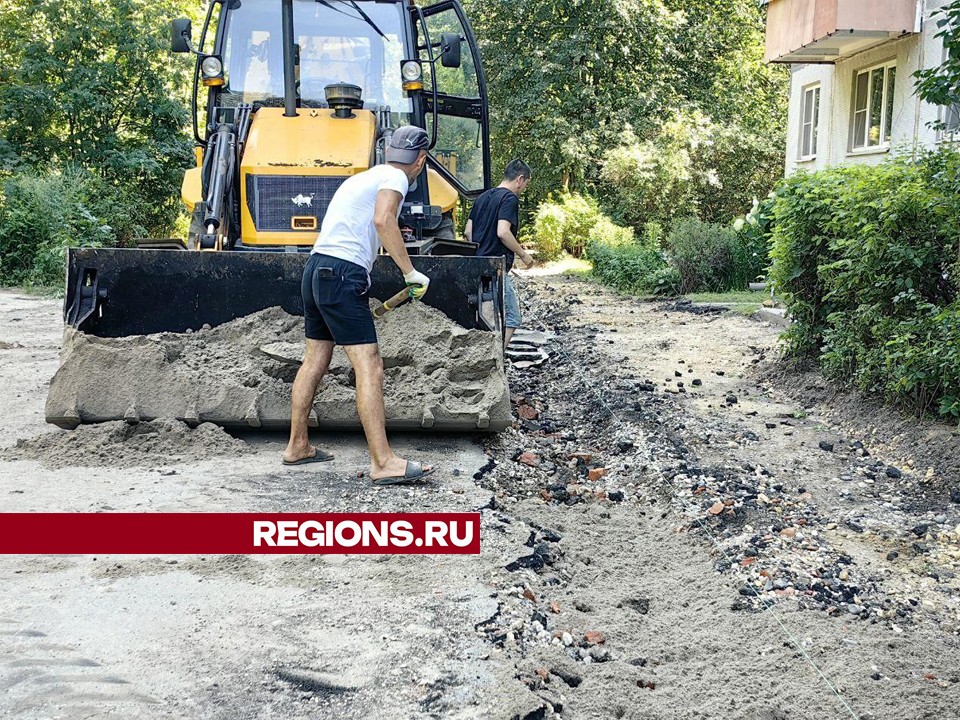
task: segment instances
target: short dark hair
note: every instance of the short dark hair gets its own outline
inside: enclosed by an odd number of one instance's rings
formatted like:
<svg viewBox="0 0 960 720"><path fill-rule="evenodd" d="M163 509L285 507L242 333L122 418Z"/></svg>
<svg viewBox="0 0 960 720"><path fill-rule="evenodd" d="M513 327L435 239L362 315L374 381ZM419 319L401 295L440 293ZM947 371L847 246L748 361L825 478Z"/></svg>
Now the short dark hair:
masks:
<svg viewBox="0 0 960 720"><path fill-rule="evenodd" d="M503 180L512 181L522 176L527 179L532 178L532 172L530 166L520 159L513 159L506 165L503 176Z"/></svg>

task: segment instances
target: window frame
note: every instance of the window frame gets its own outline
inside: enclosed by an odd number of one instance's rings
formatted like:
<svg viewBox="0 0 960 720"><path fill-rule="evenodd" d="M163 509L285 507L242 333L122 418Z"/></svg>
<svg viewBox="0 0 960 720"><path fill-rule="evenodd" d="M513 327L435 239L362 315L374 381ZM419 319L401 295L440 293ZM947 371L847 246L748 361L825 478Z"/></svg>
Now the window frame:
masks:
<svg viewBox="0 0 960 720"><path fill-rule="evenodd" d="M890 70L896 72L898 63L896 58L854 70L851 100L851 112L848 154L862 154L888 151L892 145L894 104L896 94L896 74L894 77L891 89ZM874 72L883 69L882 79L883 87L881 96L880 119L881 136L878 144L871 144L869 135L871 126L871 101L873 94ZM867 75L867 83L865 99L866 106L859 110L857 106L857 92L859 81L862 75ZM857 145L857 119L861 112L864 116L864 145ZM893 94L892 98L887 94L892 90ZM887 128L889 128L889 137L887 137Z"/></svg>
<svg viewBox="0 0 960 720"><path fill-rule="evenodd" d="M960 103L953 105L938 105L938 116L939 126L937 129L937 142L952 143L960 141ZM944 62L950 59L950 51L944 46L942 53L942 57ZM951 114L954 121L954 124L952 128L948 126Z"/></svg>
<svg viewBox="0 0 960 720"><path fill-rule="evenodd" d="M808 162L816 159L817 155L819 134L818 129L820 117L820 104L822 96L822 86L820 82L814 82L802 87L801 92L800 113L799 117L800 125L798 153L798 162ZM814 93L813 108L810 122L806 121L806 112L808 105L808 97L809 93ZM810 149L813 151L805 155L803 151L807 139L806 134L808 127L810 131Z"/></svg>

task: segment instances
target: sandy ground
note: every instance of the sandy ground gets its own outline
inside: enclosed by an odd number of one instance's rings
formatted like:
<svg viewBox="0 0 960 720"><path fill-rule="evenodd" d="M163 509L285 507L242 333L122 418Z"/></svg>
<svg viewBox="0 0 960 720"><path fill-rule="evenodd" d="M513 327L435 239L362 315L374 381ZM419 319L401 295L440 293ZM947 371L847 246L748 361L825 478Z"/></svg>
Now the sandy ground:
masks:
<svg viewBox="0 0 960 720"><path fill-rule="evenodd" d="M512 376L519 393L566 430L552 433L523 424L493 439L480 436L396 435L397 450L441 467L429 488L376 490L356 474L366 463L361 436L318 432L314 438L338 455L332 466L289 470L278 465L284 437L262 431L236 435L247 447L241 455L225 450L202 461L156 462L134 467L70 466L35 459L0 461L0 511L201 511L482 510L482 554L478 557L0 557L0 718L504 718L781 719L785 718L960 718L960 646L957 635L952 527L960 521L944 491L959 478L936 474L922 489L842 480L856 454L819 451L818 441L855 442L856 430L831 425L829 401L804 407L764 368L778 331L743 317L695 314L624 299L581 280L540 276L523 282L529 322L560 333L545 367ZM737 548L728 524L701 533L651 467L612 457L605 491L570 505L551 500L544 468L526 467L517 452L556 442L564 431L581 450L607 454L610 443L579 429L605 410L590 388L627 375L655 382L658 420L644 427L644 413L632 419L655 458L664 432L682 440L686 461L722 467L761 463L793 488L802 486L823 546L852 557L852 569L871 579L863 601L894 611L916 600L917 611L865 619L830 605L820 609L784 598L768 611L743 608L740 591L753 567L719 566L716 541ZM50 431L43 421L43 407L60 340L59 303L0 290L0 447ZM910 470L901 438L873 450L926 480L926 467ZM919 520L936 525L921 538L923 554L910 553L909 533ZM567 308L560 323L546 321L551 303ZM678 392L676 372L703 380ZM803 552L791 546L768 558L772 564ZM746 444L730 439L749 430L760 439Z"/></svg>

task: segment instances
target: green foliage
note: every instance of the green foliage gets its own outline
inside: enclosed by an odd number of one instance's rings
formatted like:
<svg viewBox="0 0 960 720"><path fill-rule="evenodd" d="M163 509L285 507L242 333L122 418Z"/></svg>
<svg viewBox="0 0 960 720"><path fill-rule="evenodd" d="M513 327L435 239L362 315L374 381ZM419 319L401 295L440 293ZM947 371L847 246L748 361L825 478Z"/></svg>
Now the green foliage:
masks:
<svg viewBox="0 0 960 720"><path fill-rule="evenodd" d="M766 167L782 169L788 72L764 63L764 12L754 0L589 0L465 0L481 44L491 99L495 163L499 168L512 157L523 157L533 165L534 180L528 193L535 207L550 193L565 190L598 195L605 206L610 185L597 186L603 153L622 144L626 132L646 141L681 108L700 111L731 132L725 152L732 159L718 170L734 192L735 181L751 179L759 166L761 178L770 179ZM766 184L744 196L765 195L771 187ZM627 220L620 206L611 206L617 221ZM741 193L729 216L743 204ZM705 168L717 167L715 160L706 160ZM642 217L633 225L660 218ZM762 158L754 154L762 144Z"/></svg>
<svg viewBox="0 0 960 720"><path fill-rule="evenodd" d="M689 124L679 116L665 124L654 138L639 142L631 132L626 134L623 143L607 151L603 156L603 166L600 177L606 185L612 209L618 219L631 225L648 221L667 222L678 213L688 213L696 209L696 187L711 183L713 179L710 175L697 172L692 163L691 150L702 142L701 127ZM700 116L701 123L706 121Z"/></svg>
<svg viewBox="0 0 960 720"><path fill-rule="evenodd" d="M757 280L766 274L770 260L769 256L772 243L773 223L773 213L776 196L775 192L771 192L768 196L761 201L754 199L752 207L745 217L737 219L733 225L733 230L737 233L744 252L747 265L746 271L748 282Z"/></svg>
<svg viewBox="0 0 960 720"><path fill-rule="evenodd" d="M602 220L606 220L608 225L613 225L602 216L595 200L575 193L563 193L558 200L549 199L540 205L534 222L533 241L537 248L539 258L548 260L557 258L563 251L576 257L580 257L596 225ZM605 225L604 231L610 233L616 232Z"/></svg>
<svg viewBox="0 0 960 720"><path fill-rule="evenodd" d="M6 181L0 194L0 276L6 283L36 285L61 285L64 277L66 247L97 247L117 244L118 233L129 232L129 218L125 204L113 201L102 180L85 171L72 170L62 174L33 175L19 174Z"/></svg>
<svg viewBox="0 0 960 720"><path fill-rule="evenodd" d="M680 279L679 293L702 292L719 292L744 289L753 278L754 259L736 231L720 224L708 223L692 217L676 221L672 227L666 242L669 262L677 271Z"/></svg>
<svg viewBox="0 0 960 720"><path fill-rule="evenodd" d="M83 168L99 180L98 190L119 203L125 203L133 221L114 226L115 240L130 241L127 232L134 228L164 237L180 212L178 194L182 173L191 160L191 144L183 130L188 117L176 86L183 84L168 49L168 20L182 12L175 0L8 0L0 20L0 165L0 172L22 176L23 188L40 180L37 175L49 174L49 186L56 189L61 181L59 173L70 167Z"/></svg>
<svg viewBox="0 0 960 720"><path fill-rule="evenodd" d="M653 220L666 223L677 217L695 214L704 219L715 222L726 221L737 213L745 197L765 194L782 175L782 141L753 133L735 124L718 125L699 112L679 112L644 139L639 141L632 133L626 133L621 143L604 153L601 177L603 191L614 216L620 221L635 224Z"/></svg>
<svg viewBox="0 0 960 720"><path fill-rule="evenodd" d="M673 294L678 283L674 269L667 265L660 248L662 228L655 223L647 224L638 238L633 228L619 227L602 213L588 234L584 255L592 262L594 275L604 283L624 291L642 294Z"/></svg>
<svg viewBox="0 0 960 720"><path fill-rule="evenodd" d="M659 250L646 244L636 243L620 245L608 245L602 242L593 242L587 246L587 256L593 265L593 274L606 284L624 291L640 294L669 294L675 279Z"/></svg>
<svg viewBox="0 0 960 720"><path fill-rule="evenodd" d="M946 150L926 155L914 163L904 158L873 167L857 166L836 168L814 174L796 174L785 181L775 197L771 279L788 304L794 323L786 335L788 353L797 358L818 358L828 376L849 380L863 389L877 391L922 409L934 409L943 414L956 414L960 404L960 349L958 339L960 252L960 154Z"/></svg>
<svg viewBox="0 0 960 720"><path fill-rule="evenodd" d="M916 90L921 99L933 104L950 107L960 105L960 0L952 0L934 12L932 18L941 29L933 36L942 40L946 57L941 65L920 70L915 73L917 79Z"/></svg>
<svg viewBox="0 0 960 720"><path fill-rule="evenodd" d="M555 259L562 254L562 246L563 228L566 217L565 209L560 205L552 202L545 202L540 207L535 217L533 233L533 241L537 250L538 259L547 261Z"/></svg>

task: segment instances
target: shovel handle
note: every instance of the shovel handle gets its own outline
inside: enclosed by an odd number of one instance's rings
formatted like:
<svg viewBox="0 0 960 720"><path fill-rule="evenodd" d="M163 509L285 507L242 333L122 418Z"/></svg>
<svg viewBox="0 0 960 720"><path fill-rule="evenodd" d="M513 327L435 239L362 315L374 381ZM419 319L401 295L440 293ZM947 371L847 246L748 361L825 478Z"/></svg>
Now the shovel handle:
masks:
<svg viewBox="0 0 960 720"><path fill-rule="evenodd" d="M388 312L394 309L405 302L410 299L409 288L405 288L387 300L380 306L372 311L375 318L383 317Z"/></svg>

